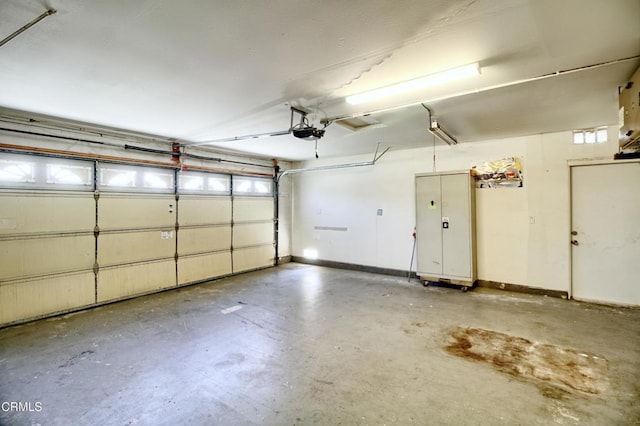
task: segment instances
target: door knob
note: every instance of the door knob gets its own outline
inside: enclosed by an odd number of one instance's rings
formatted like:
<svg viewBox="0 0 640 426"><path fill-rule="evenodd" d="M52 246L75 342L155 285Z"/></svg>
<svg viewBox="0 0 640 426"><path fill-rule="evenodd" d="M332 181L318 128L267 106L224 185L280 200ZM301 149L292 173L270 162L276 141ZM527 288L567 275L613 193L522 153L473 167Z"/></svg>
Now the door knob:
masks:
<svg viewBox="0 0 640 426"><path fill-rule="evenodd" d="M580 243L576 240L571 240L571 244L575 246L578 246L579 244Z"/></svg>

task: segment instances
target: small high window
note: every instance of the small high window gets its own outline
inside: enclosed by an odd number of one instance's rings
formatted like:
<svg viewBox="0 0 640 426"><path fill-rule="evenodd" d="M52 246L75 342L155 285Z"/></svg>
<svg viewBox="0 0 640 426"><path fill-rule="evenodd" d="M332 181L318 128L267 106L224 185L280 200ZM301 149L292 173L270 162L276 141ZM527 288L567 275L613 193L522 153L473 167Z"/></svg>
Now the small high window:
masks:
<svg viewBox="0 0 640 426"><path fill-rule="evenodd" d="M603 143L607 142L608 133L606 127L601 127L597 128L578 130L573 131L573 144L588 144Z"/></svg>

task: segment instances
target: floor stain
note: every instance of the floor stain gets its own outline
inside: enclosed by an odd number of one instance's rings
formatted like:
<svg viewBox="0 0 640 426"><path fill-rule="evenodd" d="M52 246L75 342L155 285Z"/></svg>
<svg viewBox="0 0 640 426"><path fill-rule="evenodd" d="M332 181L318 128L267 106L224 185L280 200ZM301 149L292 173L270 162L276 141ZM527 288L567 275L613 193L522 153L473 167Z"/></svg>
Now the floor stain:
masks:
<svg viewBox="0 0 640 426"><path fill-rule="evenodd" d="M426 327L429 325L425 322L413 322L412 321L411 326L415 328L407 328L403 329L403 332L408 335L411 335L416 334L416 328L421 328Z"/></svg>
<svg viewBox="0 0 640 426"><path fill-rule="evenodd" d="M239 364L245 361L245 356L241 353L229 353L225 355L225 359L219 362L215 363L214 367L218 368L222 368L229 367Z"/></svg>
<svg viewBox="0 0 640 426"><path fill-rule="evenodd" d="M536 342L502 333L476 328L456 328L451 332L452 342L444 348L451 354L468 359L487 363L502 372L535 382L544 396L556 400L565 398L573 390L589 394L598 394L607 388L607 361L601 356L559 347L554 345Z"/></svg>
<svg viewBox="0 0 640 426"><path fill-rule="evenodd" d="M94 350L86 350L69 358L66 362L58 366L58 368L64 368L69 367L77 363L77 361L86 358L86 356L96 353L95 352Z"/></svg>

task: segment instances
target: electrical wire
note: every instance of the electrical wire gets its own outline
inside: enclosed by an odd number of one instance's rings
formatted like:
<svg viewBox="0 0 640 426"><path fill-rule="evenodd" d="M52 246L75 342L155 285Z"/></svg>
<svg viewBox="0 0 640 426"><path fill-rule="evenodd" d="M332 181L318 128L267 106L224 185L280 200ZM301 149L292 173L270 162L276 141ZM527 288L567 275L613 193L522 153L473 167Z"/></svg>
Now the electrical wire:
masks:
<svg viewBox="0 0 640 426"><path fill-rule="evenodd" d="M433 145L433 159L432 172L436 172L436 139L434 135L432 135Z"/></svg>

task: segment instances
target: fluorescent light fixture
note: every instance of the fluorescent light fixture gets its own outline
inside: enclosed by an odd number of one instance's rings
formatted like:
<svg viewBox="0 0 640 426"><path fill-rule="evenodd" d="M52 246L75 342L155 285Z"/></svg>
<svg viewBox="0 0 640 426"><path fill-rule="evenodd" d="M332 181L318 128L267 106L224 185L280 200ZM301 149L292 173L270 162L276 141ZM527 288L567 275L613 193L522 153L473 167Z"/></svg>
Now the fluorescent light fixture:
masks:
<svg viewBox="0 0 640 426"><path fill-rule="evenodd" d="M432 120L430 124L429 131L441 140L446 143L450 146L455 145L458 143L456 138L453 136L443 128L440 125L436 120Z"/></svg>
<svg viewBox="0 0 640 426"><path fill-rule="evenodd" d="M438 85L466 78L480 75L480 68L478 63L471 64L455 68L416 79L407 81L347 97L346 102L350 104L359 104L391 96L397 95Z"/></svg>

